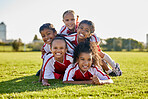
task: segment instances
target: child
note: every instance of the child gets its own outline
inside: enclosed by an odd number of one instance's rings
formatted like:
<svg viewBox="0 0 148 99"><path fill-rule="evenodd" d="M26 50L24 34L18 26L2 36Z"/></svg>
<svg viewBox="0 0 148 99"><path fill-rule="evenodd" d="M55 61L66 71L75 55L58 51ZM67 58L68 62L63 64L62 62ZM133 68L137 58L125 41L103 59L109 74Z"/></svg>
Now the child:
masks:
<svg viewBox="0 0 148 99"><path fill-rule="evenodd" d="M47 54L47 53L51 53L50 48L50 44L53 39L53 37L54 39L57 34L57 32L53 25L54 24L48 23L46 23L42 25L39 29L39 31L41 35L44 42L44 44L41 50L42 54L41 58L44 60L44 59ZM39 70L36 75L36 76L40 76L39 79L40 82L41 80L42 72L43 71Z"/></svg>
<svg viewBox="0 0 148 99"><path fill-rule="evenodd" d="M41 34L42 38L44 42L44 44L41 50L42 52L42 57L44 60L44 56L45 57L47 53L51 53L50 48L50 44L53 39L54 39L57 34L57 32L53 25L54 24L49 23L45 23L47 24L43 24L40 28L39 31Z"/></svg>
<svg viewBox="0 0 148 99"><path fill-rule="evenodd" d="M78 20L79 16L77 14L76 24L75 21L75 12L72 10L68 10L64 12L63 17L63 21L65 25L63 26L62 27L59 33L60 34L64 35L65 36L70 35L77 32L78 24L79 24ZM96 42L100 42L100 40L96 35L95 33L92 33L91 37L92 35L92 41Z"/></svg>
<svg viewBox="0 0 148 99"><path fill-rule="evenodd" d="M62 27L59 33L65 36L65 35L69 35L73 33L76 33L77 32L78 22L78 17L80 16L77 16L76 23L75 25L75 12L72 10L68 10L64 12L63 17L63 21L65 25L63 26Z"/></svg>
<svg viewBox="0 0 148 99"><path fill-rule="evenodd" d="M47 86L51 85L48 83L48 79L63 79L64 74L66 69L68 66L69 65L72 63L73 59L71 55L65 52L67 52L67 45L65 39L62 37L58 36L54 38L51 43L51 47L50 49L52 53L53 54L49 54L45 57L43 65L43 73L42 78L43 76L42 84L46 86Z"/></svg>
<svg viewBox="0 0 148 99"><path fill-rule="evenodd" d="M77 32L78 24L79 24L78 20L79 16L77 14L76 24L75 21L75 12L72 10L68 10L64 12L63 17L63 21L65 25L63 26L62 27L59 33L60 34L64 36L67 36L73 34ZM91 41L94 42L98 42L99 43L100 41L101 40L97 37L95 33L92 33L91 38L92 38ZM70 48L67 49L70 50L70 54L72 49L73 52L74 48L73 50L73 45L70 44L70 42L68 43Z"/></svg>
<svg viewBox="0 0 148 99"><path fill-rule="evenodd" d="M89 40L88 42L86 41L87 42L82 42L78 44L74 51L74 56L73 54L74 60L73 64L72 64L66 69L63 80L64 83L81 84L98 84L96 85L108 84L113 83L113 82L110 77L105 74L100 70L99 69L95 64L96 61L98 61L94 56L96 55L92 54L96 51L94 50L93 50L91 46ZM95 44L94 42L93 44Z"/></svg>
<svg viewBox="0 0 148 99"><path fill-rule="evenodd" d="M92 42L96 42L96 44L100 43L96 41L98 40L93 39L95 38L93 34L95 30L94 23L88 20L84 20L80 22L77 30L77 33L72 34L68 36L64 36L68 39L76 46L78 45L78 43L83 42L86 40L84 39L90 38L91 43ZM119 64L114 62L111 58L110 56L103 52L101 50L99 46L98 44L98 51L100 52L99 55L99 56L107 62L109 63L109 64L112 68L112 70L108 67L104 65L101 65L105 67L102 67L107 73L108 74L111 76L120 76L122 73L120 69Z"/></svg>

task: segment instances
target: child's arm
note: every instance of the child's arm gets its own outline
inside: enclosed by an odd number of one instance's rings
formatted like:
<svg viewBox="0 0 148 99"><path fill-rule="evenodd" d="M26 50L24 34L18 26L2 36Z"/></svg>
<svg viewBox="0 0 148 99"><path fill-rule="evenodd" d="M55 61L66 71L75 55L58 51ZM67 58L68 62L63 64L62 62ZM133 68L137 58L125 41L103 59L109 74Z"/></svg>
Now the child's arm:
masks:
<svg viewBox="0 0 148 99"><path fill-rule="evenodd" d="M94 84L92 80L87 80L89 81L63 81L63 83L67 83L76 84Z"/></svg>
<svg viewBox="0 0 148 99"><path fill-rule="evenodd" d="M42 73L43 63L42 61L42 65L39 77L39 82L43 81L42 80Z"/></svg>
<svg viewBox="0 0 148 99"><path fill-rule="evenodd" d="M95 84L100 85L113 83L113 80L112 79L104 80L100 80L97 76L93 75L92 79L94 83Z"/></svg>
<svg viewBox="0 0 148 99"><path fill-rule="evenodd" d="M42 55L44 55L46 53L43 46L41 49Z"/></svg>
<svg viewBox="0 0 148 99"><path fill-rule="evenodd" d="M42 82L43 85L46 86L50 86L49 82L48 84L48 79L43 79Z"/></svg>

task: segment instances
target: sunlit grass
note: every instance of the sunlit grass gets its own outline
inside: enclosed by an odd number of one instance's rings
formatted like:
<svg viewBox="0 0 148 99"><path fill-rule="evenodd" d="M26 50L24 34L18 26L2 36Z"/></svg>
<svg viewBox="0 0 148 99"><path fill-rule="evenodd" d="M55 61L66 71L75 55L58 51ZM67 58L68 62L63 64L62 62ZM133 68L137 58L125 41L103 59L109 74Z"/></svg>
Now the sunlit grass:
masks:
<svg viewBox="0 0 148 99"><path fill-rule="evenodd" d="M35 76L36 72L40 69L42 62L40 58L41 54L40 52L0 52L0 98L65 98L69 99L70 98L72 99L77 98L75 99L84 98L118 98L116 99L123 98L131 98L135 99L144 98L148 98L148 53L146 52L107 52L115 61L119 63L124 74L120 77L110 77L114 80L114 84L104 85L98 86L100 85L88 85L84 84L84 85L63 84L61 80L51 80L48 82L52 85L50 86L42 86L41 83L31 83L38 80L38 77Z"/></svg>

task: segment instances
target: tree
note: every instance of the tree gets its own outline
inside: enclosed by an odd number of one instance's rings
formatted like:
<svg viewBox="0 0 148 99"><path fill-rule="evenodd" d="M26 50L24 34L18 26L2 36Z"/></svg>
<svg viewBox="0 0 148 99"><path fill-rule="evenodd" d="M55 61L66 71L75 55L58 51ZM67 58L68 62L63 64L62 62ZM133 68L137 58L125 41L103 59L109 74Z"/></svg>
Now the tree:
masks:
<svg viewBox="0 0 148 99"><path fill-rule="evenodd" d="M20 44L19 43L17 40L14 40L12 44L13 50L18 51L19 49Z"/></svg>
<svg viewBox="0 0 148 99"><path fill-rule="evenodd" d="M12 43L12 46L14 51L18 51L20 46L23 45L22 40L19 38L18 40L14 40Z"/></svg>
<svg viewBox="0 0 148 99"><path fill-rule="evenodd" d="M33 42L37 40L39 40L36 34L35 35L33 41Z"/></svg>
<svg viewBox="0 0 148 99"><path fill-rule="evenodd" d="M118 38L113 39L116 40L113 42L115 42L114 46L115 44L114 50L117 51L121 51L122 49L122 39L120 37Z"/></svg>

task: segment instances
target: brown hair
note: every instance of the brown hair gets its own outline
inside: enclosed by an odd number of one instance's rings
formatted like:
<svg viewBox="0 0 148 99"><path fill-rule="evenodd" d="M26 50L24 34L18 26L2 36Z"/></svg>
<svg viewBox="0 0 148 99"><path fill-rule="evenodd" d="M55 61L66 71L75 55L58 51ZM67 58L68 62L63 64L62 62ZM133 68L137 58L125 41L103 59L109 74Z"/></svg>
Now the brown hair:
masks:
<svg viewBox="0 0 148 99"><path fill-rule="evenodd" d="M89 25L90 31L92 33L94 33L95 29L94 23L91 21L87 20L83 20L79 23L79 27L81 24L85 24Z"/></svg>
<svg viewBox="0 0 148 99"><path fill-rule="evenodd" d="M63 15L63 20L65 15L65 14L69 13L73 13L71 14L75 15L75 12L72 10L68 10L64 12Z"/></svg>

